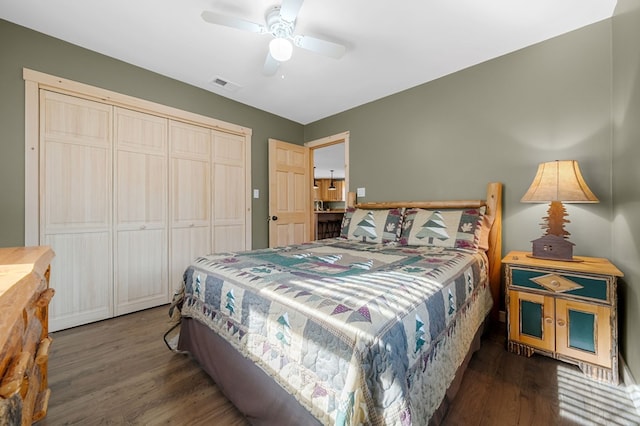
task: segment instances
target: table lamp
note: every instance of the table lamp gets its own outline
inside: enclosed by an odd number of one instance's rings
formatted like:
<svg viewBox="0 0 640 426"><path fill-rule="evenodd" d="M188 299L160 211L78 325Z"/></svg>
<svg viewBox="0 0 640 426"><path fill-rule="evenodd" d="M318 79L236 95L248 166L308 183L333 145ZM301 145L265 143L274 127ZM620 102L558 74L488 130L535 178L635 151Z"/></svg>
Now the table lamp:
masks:
<svg viewBox="0 0 640 426"><path fill-rule="evenodd" d="M566 238L571 234L564 229L564 224L571 222L566 219L567 213L563 203L598 203L599 201L589 188L582 175L577 160L563 160L543 163L539 164L537 172L530 187L522 198L520 202L535 203L551 202L546 216L542 219L546 221L541 223L542 229L547 231L544 236L533 241L531 257L546 259L568 261L577 261L573 257L573 244Z"/></svg>

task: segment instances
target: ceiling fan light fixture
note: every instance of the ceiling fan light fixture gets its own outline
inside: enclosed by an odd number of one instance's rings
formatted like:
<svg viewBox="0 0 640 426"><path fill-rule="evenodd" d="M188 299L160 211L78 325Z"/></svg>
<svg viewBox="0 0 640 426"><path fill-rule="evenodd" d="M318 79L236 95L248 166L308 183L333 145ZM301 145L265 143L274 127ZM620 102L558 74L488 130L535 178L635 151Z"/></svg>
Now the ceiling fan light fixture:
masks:
<svg viewBox="0 0 640 426"><path fill-rule="evenodd" d="M285 62L291 59L293 50L293 45L288 39L284 38L274 38L269 44L269 51L271 55L276 61L281 62Z"/></svg>

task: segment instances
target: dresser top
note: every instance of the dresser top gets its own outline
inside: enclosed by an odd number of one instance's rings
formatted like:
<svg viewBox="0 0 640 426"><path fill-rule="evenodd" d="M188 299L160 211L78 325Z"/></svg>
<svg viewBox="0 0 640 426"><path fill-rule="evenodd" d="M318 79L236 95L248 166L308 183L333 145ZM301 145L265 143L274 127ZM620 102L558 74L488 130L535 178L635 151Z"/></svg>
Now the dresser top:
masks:
<svg viewBox="0 0 640 426"><path fill-rule="evenodd" d="M52 249L47 246L36 246L34 247L24 247L0 248L0 298L14 285L32 272L42 275L50 263L54 255Z"/></svg>
<svg viewBox="0 0 640 426"><path fill-rule="evenodd" d="M578 272L621 277L624 275L621 271L608 260L604 258L574 256L575 261L564 261L541 259L531 257L531 252L519 251L512 251L502 259L502 263L512 265L534 267L549 269L556 269L564 271Z"/></svg>

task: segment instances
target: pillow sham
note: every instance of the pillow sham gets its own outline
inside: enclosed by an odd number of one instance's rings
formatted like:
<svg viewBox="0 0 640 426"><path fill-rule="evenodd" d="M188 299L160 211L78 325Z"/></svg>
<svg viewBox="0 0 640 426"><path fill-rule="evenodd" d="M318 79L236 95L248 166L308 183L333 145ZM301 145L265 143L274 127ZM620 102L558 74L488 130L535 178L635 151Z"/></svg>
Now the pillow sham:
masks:
<svg viewBox="0 0 640 426"><path fill-rule="evenodd" d="M404 213L404 209L372 209L372 210L353 208L348 208L345 213L343 218L340 236L345 239L384 244L392 242L396 242L399 238L402 227L402 222Z"/></svg>
<svg viewBox="0 0 640 426"><path fill-rule="evenodd" d="M406 245L431 246L477 250L479 246L482 223L486 207L475 209L442 209L438 210L410 209L405 212L399 244Z"/></svg>

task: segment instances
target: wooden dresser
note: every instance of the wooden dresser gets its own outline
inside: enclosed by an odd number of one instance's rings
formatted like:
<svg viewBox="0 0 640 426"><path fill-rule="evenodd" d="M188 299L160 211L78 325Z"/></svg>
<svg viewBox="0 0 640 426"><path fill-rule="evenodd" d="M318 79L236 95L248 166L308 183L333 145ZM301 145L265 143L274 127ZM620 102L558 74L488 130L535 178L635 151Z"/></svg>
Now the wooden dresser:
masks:
<svg viewBox="0 0 640 426"><path fill-rule="evenodd" d="M0 248L0 425L29 425L45 416L50 392L47 382L48 353L51 339L48 335L48 306L55 290L49 288L49 269L54 253L48 246L34 247Z"/></svg>
<svg viewBox="0 0 640 426"><path fill-rule="evenodd" d="M504 259L506 279L506 302L508 325L508 347L510 351L528 356L536 352L578 365L583 372L592 378L617 385L619 381L618 365L616 281L624 275L605 258L575 257L577 261L571 262L532 258L525 252L511 252Z"/></svg>

